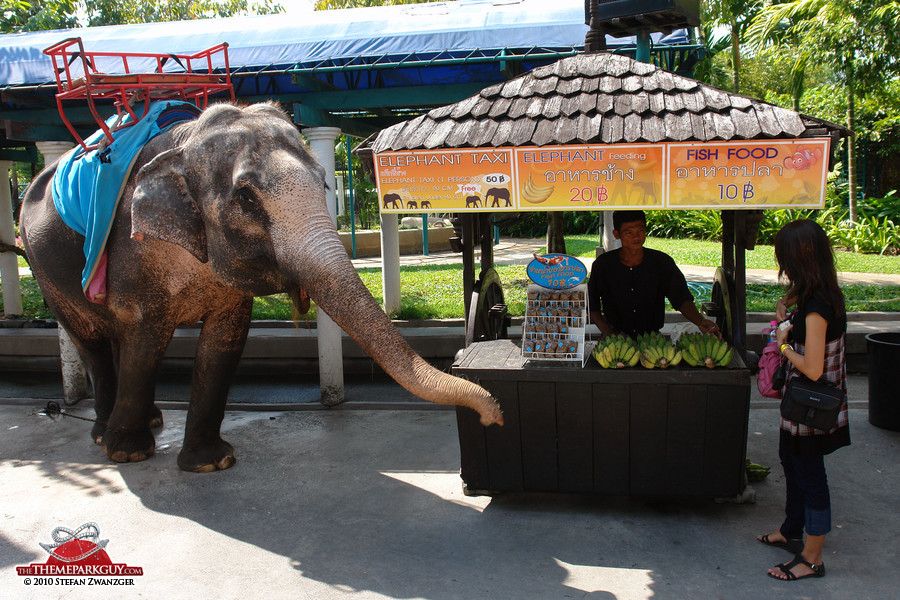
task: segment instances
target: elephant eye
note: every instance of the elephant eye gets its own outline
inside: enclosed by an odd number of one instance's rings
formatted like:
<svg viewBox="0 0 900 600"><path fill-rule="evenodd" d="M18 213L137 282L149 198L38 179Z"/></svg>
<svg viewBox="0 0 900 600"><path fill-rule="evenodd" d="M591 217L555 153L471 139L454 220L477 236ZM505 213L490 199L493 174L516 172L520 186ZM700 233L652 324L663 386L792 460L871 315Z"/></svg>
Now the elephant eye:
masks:
<svg viewBox="0 0 900 600"><path fill-rule="evenodd" d="M243 187L236 190L236 200L240 206L246 210L251 210L259 207L256 196L252 189L247 187Z"/></svg>

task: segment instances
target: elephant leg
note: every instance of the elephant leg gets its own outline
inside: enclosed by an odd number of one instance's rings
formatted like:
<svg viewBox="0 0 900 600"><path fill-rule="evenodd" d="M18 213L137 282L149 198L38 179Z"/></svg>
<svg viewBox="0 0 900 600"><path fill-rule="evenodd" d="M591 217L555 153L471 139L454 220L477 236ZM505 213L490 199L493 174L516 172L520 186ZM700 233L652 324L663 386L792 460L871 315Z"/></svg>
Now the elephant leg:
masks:
<svg viewBox="0 0 900 600"><path fill-rule="evenodd" d="M106 455L115 462L136 462L145 460L155 453L155 440L150 428L158 416L158 410L154 404L154 398L157 372L173 329L160 328L159 322L132 325L131 331L119 339L118 366L118 376L115 402L100 444ZM152 338L148 332L157 332Z"/></svg>
<svg viewBox="0 0 900 600"><path fill-rule="evenodd" d="M182 470L196 472L209 472L234 466L236 460L233 447L221 438L220 433L228 394L239 363L248 332L253 299L249 299L205 319L198 342L193 373L191 399L186 422L183 447L178 457L178 465Z"/></svg>
<svg viewBox="0 0 900 600"><path fill-rule="evenodd" d="M118 366L117 362L118 352L118 346L112 340L98 345L94 348L89 346L82 355L88 368L94 393L95 409L97 420L92 430L92 437L99 446L115 404L118 381ZM161 411L156 405L152 403L148 416L148 426L153 429L163 427L163 416Z"/></svg>
<svg viewBox="0 0 900 600"><path fill-rule="evenodd" d="M94 348L88 347L80 351L88 372L93 390L96 421L92 428L91 435L94 442L100 445L110 417L115 406L117 383L116 369L113 358L112 348L109 342L105 342Z"/></svg>

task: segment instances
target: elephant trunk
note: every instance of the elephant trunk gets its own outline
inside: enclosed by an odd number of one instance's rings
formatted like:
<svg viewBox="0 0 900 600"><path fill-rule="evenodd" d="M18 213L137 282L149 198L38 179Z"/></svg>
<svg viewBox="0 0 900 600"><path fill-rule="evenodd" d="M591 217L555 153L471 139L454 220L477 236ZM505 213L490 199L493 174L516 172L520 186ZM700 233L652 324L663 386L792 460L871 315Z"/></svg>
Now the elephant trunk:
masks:
<svg viewBox="0 0 900 600"><path fill-rule="evenodd" d="M291 267L284 266L290 273L289 277L307 291L320 309L325 311L389 375L409 392L431 402L469 407L478 412L483 425L503 424L503 417L498 405L487 390L471 382L445 373L433 367L411 348L369 292L358 275L329 219L325 217L319 227L331 231L320 236L293 237L294 248L299 255L290 258Z"/></svg>

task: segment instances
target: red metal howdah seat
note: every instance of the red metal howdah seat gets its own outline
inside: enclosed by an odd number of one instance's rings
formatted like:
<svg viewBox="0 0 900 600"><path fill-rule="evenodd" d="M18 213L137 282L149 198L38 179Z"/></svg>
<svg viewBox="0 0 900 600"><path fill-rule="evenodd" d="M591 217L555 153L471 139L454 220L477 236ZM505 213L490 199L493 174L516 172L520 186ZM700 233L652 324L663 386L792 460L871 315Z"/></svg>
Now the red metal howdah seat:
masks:
<svg viewBox="0 0 900 600"><path fill-rule="evenodd" d="M84 50L81 38L69 38L45 49L44 53L53 60L58 92L56 97L59 113L67 128L86 151L98 146L87 146L66 117L63 102L67 100L86 99L92 115L105 134L104 144L112 143L114 131L136 123L145 115L151 100L189 100L202 109L206 107L210 95L226 91L234 101L226 42L193 54L90 52ZM96 107L97 100L113 100L118 117L112 126L108 126ZM220 52L224 67L222 73L214 73L213 62ZM143 114L134 113L133 105L144 100ZM131 118L130 122L122 123L127 113Z"/></svg>

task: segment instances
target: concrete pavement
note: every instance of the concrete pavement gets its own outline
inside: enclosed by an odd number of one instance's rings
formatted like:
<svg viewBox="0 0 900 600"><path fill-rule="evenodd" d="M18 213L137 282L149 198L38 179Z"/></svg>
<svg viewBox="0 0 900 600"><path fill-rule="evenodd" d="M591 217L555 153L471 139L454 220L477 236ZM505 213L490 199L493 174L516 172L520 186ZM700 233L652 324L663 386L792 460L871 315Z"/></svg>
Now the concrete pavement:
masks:
<svg viewBox="0 0 900 600"><path fill-rule="evenodd" d="M768 579L765 569L791 556L756 542L755 535L773 530L782 519L784 491L777 459L777 402L761 398L753 385L747 457L772 468L772 475L754 487L756 503L540 494L506 494L493 497L466 497L462 493L454 412L419 400L392 382L377 378L348 380L345 405L327 410L320 403L316 376L241 378L233 390L222 432L235 447L239 462L230 470L204 475L179 472L175 462L181 443L189 395L187 378L167 377L157 388L166 423L156 434L157 454L146 462L124 465L111 464L89 438L90 423L69 418L53 420L38 414L48 399L62 398L61 382L45 374L0 373L0 501L4 519L0 534L0 598L308 598L318 600L420 598L432 600L561 598L646 599L722 598L740 600L795 598L885 600L895 598L900 585L895 538L900 526L896 497L900 475L900 433L879 429L867 423L867 377L850 376L852 444L827 458L835 524L826 546L826 578L790 583ZM42 547L57 526L72 529L96 521L111 561L144 569L126 588L77 585L52 579L48 585L25 584L15 567L47 562ZM92 417L90 400L68 410L79 416Z"/></svg>
<svg viewBox="0 0 900 600"><path fill-rule="evenodd" d="M900 581L894 537L900 526L895 497L900 479L900 433L878 429L866 422L866 379L855 375L850 382L853 445L826 458L833 501L834 529L826 544L826 578L789 583L767 578L766 568L790 558L786 552L757 543L754 536L776 528L783 513L783 482L777 462L777 407L753 391L747 457L774 470L764 482L753 484L757 501L751 505L712 501L541 494L505 494L492 497L467 497L462 494L454 412L413 399L394 384L358 384L358 400L332 410L313 403L302 410L229 410L223 427L224 437L235 445L239 462L231 469L211 474L184 473L175 466L185 420L183 389L164 405L165 426L157 432L157 455L142 463L115 465L88 439L89 423L69 418L54 420L34 413L44 403L33 398L0 401L0 499L5 523L0 531L0 598L309 598L314 600L412 598L437 600L554 598L647 599L722 598L740 600L795 598L885 600L895 598ZM142 567L144 574L126 588L26 584L14 567L46 562L47 554L37 543L48 543L55 527L77 528L90 520L98 524L112 562ZM265 394L284 400L293 392L270 385ZM90 417L89 403L69 410Z"/></svg>

